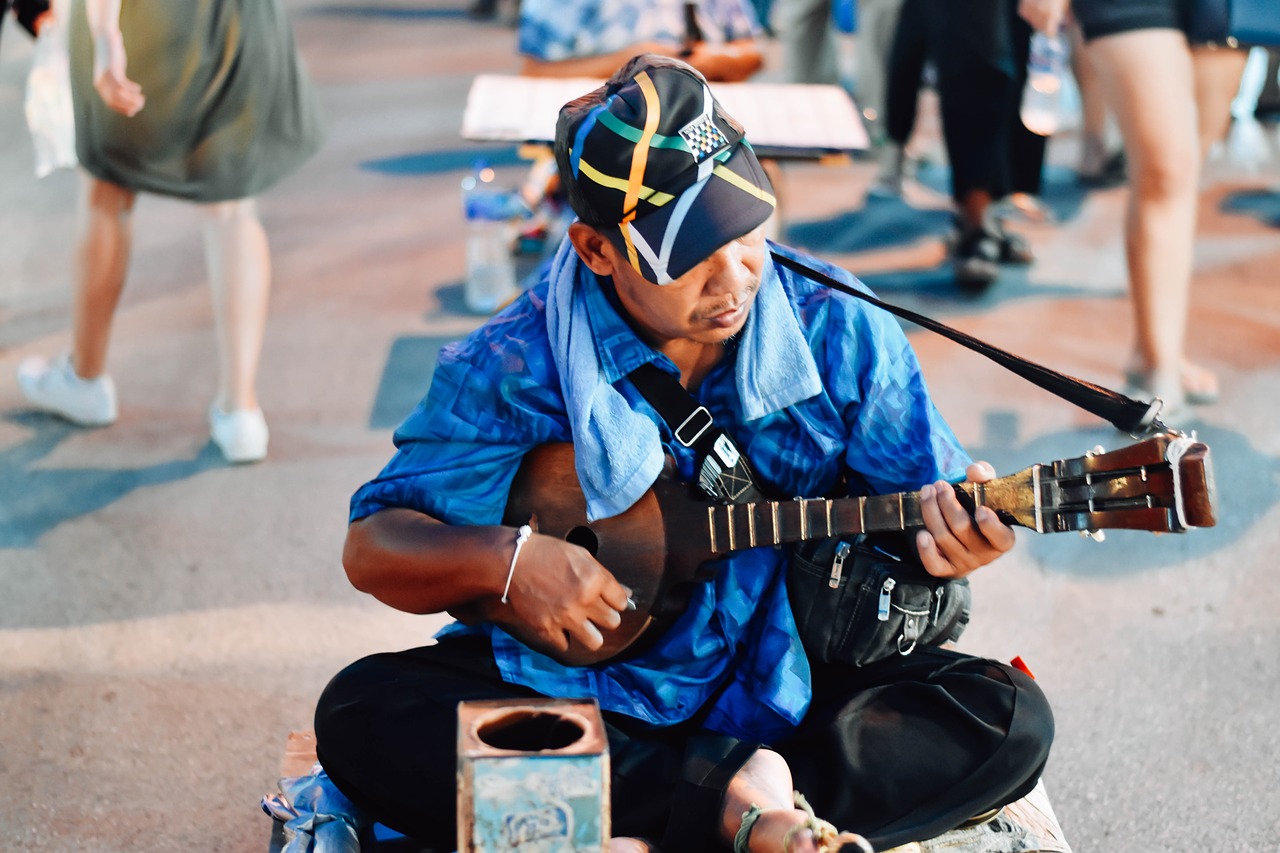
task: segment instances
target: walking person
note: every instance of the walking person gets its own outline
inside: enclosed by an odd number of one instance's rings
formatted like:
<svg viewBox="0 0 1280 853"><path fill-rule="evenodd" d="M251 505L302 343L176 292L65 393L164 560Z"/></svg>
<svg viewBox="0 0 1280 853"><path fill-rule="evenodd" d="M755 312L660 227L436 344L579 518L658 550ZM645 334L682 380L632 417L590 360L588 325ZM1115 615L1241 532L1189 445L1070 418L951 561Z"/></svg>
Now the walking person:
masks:
<svg viewBox="0 0 1280 853"><path fill-rule="evenodd" d="M1219 397L1219 382L1215 373L1185 356L1201 167L1209 148L1224 136L1230 119L1230 104L1237 90L1247 56L1245 51L1191 44L1188 39L1185 3L1169 0L1135 3L1119 0L1020 0L1020 12L1034 28L1050 33L1058 31L1069 8L1082 29L1086 54L1123 139L1131 189L1125 221L1125 250L1134 321L1134 348L1124 369L1128 394L1163 400L1163 421L1173 424L1193 416L1190 406L1209 404Z"/></svg>
<svg viewBox="0 0 1280 853"><path fill-rule="evenodd" d="M111 324L124 287L131 249L133 212L138 193L152 193L196 202L201 212L207 270L212 291L219 355L220 383L208 414L212 440L230 463L254 462L266 457L269 433L257 396L256 380L266 321L271 278L269 247L254 198L304 163L319 148L321 133L311 90L280 0L171 0L162 6L139 0L76 0L72 8L70 36L71 72L78 158L85 171L83 218L76 251L71 351L53 359L27 358L17 370L21 390L31 405L82 426L106 426L117 420L116 390L107 368Z"/></svg>

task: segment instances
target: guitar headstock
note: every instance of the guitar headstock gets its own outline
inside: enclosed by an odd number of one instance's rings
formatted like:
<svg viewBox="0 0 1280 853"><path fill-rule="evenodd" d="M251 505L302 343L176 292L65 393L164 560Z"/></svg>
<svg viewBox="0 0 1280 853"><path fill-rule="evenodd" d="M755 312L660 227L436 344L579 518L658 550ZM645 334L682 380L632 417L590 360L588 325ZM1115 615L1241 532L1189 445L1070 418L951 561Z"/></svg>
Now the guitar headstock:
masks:
<svg viewBox="0 0 1280 853"><path fill-rule="evenodd" d="M992 506L1006 522L1043 532L1094 531L1106 529L1131 529L1158 532L1184 532L1191 528L1215 526L1215 487L1208 446L1180 433L1164 433L1113 451L1092 453L1029 468L985 484L964 486L976 503Z"/></svg>

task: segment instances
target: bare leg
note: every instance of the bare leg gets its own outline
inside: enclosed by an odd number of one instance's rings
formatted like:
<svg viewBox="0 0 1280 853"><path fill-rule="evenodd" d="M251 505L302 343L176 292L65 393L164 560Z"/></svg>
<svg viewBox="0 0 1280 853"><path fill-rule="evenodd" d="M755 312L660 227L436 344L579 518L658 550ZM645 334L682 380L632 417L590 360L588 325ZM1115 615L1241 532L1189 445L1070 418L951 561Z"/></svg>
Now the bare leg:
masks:
<svg viewBox="0 0 1280 853"><path fill-rule="evenodd" d="M1181 31L1148 28L1109 36L1090 42L1087 51L1118 121L1130 164L1131 190L1125 221L1125 245L1135 324L1135 354L1130 367L1145 376L1148 390L1172 407L1183 405L1182 366L1188 314L1200 162L1197 139L1191 55Z"/></svg>
<svg viewBox="0 0 1280 853"><path fill-rule="evenodd" d="M136 197L135 192L85 174L81 232L75 258L75 288L73 310L73 340L72 365L81 378L92 379L102 375L105 370L112 321L124 286L132 240L132 214Z"/></svg>
<svg viewBox="0 0 1280 853"><path fill-rule="evenodd" d="M832 31L831 14L832 0L788 0L778 6L779 32L783 47L784 72L787 82L820 83L839 83L839 71L836 39Z"/></svg>
<svg viewBox="0 0 1280 853"><path fill-rule="evenodd" d="M1080 95L1081 117L1081 147L1078 169L1082 174L1094 175L1102 172L1107 156L1106 140L1108 115L1105 97L1100 88L1100 81L1084 47L1083 36L1078 25L1071 22L1066 29L1071 42L1071 67Z"/></svg>
<svg viewBox="0 0 1280 853"><path fill-rule="evenodd" d="M893 43L902 0L864 0L858 4L858 25L856 63L856 85L857 103L871 130L872 142L879 142L883 134L883 118L889 53Z"/></svg>
<svg viewBox="0 0 1280 853"><path fill-rule="evenodd" d="M993 200L989 191L985 189L974 189L967 192L957 203L958 212L962 223L966 231L982 228L987 222L986 214L991 205Z"/></svg>
<svg viewBox="0 0 1280 853"><path fill-rule="evenodd" d="M206 259L212 292L220 361L220 380L215 404L224 412L257 409L256 377L266 322L271 275L268 243L253 199L207 204L203 207Z"/></svg>
<svg viewBox="0 0 1280 853"><path fill-rule="evenodd" d="M1230 124L1230 106L1238 90L1248 56L1248 50L1197 47L1192 52L1201 158L1205 157L1212 146L1225 138Z"/></svg>

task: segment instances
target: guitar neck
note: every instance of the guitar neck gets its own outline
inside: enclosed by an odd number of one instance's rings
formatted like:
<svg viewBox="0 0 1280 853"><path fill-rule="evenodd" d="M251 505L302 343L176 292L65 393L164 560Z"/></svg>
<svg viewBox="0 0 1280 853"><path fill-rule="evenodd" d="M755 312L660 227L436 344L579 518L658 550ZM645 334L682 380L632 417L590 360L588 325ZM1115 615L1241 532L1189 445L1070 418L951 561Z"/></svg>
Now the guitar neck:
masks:
<svg viewBox="0 0 1280 853"><path fill-rule="evenodd" d="M839 499L798 499L790 501L766 501L737 504L706 505L706 532L710 552L720 553L758 546L769 546L827 537L908 530L924 527L918 492Z"/></svg>
<svg viewBox="0 0 1280 853"><path fill-rule="evenodd" d="M1213 476L1207 446L1183 435L1160 435L1120 450L1034 465L1013 474L983 483L964 483L953 486L960 501L972 514L980 505L992 508L1004 523L1028 528L1039 533L1120 529L1174 532L1215 525ZM913 530L923 527L918 491L878 496L708 505L703 508L706 543L712 553L837 536Z"/></svg>

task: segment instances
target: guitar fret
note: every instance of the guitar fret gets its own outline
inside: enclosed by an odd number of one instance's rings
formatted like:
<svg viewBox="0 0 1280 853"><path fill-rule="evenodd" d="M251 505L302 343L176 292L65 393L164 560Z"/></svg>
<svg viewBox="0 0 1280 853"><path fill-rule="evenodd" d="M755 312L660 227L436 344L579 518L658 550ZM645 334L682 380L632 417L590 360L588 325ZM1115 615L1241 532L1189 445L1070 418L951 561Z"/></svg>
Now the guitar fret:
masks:
<svg viewBox="0 0 1280 853"><path fill-rule="evenodd" d="M826 536L828 539L833 535L832 526L833 501L829 500L824 500L825 508Z"/></svg>
<svg viewBox="0 0 1280 853"><path fill-rule="evenodd" d="M796 500L799 504L800 524L800 540L808 540L807 506L808 501L802 497Z"/></svg>
<svg viewBox="0 0 1280 853"><path fill-rule="evenodd" d="M859 496L857 499L858 512L859 516L859 533L867 533L865 512L866 508L866 496Z"/></svg>
<svg viewBox="0 0 1280 853"><path fill-rule="evenodd" d="M775 501L769 501L772 522L773 536L773 544L777 545L781 543L779 524L779 518L778 503Z"/></svg>
<svg viewBox="0 0 1280 853"><path fill-rule="evenodd" d="M899 520L899 529L906 530L904 498L903 493L899 492L897 497Z"/></svg>
<svg viewBox="0 0 1280 853"><path fill-rule="evenodd" d="M1032 469L1032 483L1035 526L1035 530L1040 533L1044 533L1044 525L1043 504L1041 486L1041 466L1037 464Z"/></svg>
<svg viewBox="0 0 1280 853"><path fill-rule="evenodd" d="M748 539L749 538L750 547L756 547L755 511L756 503L747 504Z"/></svg>
<svg viewBox="0 0 1280 853"><path fill-rule="evenodd" d="M728 528L728 542L730 551L736 550L736 537L734 513L735 505L729 503L726 507L726 517Z"/></svg>
<svg viewBox="0 0 1280 853"><path fill-rule="evenodd" d="M717 540L715 525L714 506L707 506L707 517L709 537L711 551L716 554L719 550Z"/></svg>

